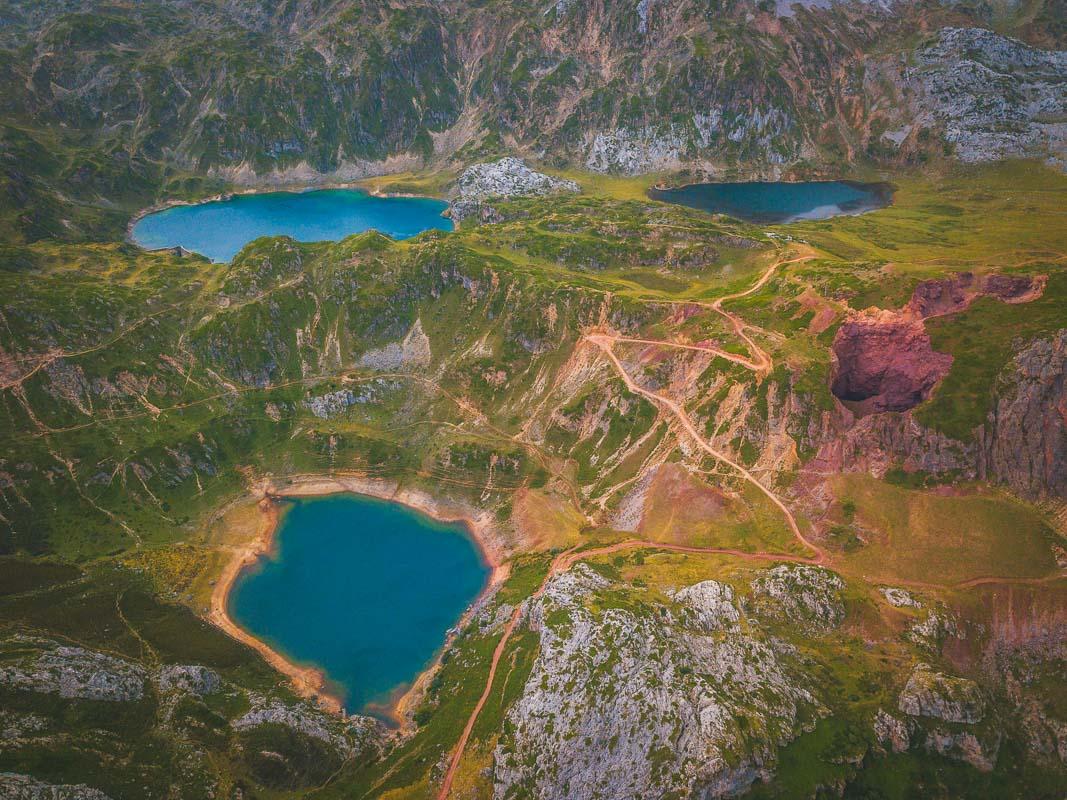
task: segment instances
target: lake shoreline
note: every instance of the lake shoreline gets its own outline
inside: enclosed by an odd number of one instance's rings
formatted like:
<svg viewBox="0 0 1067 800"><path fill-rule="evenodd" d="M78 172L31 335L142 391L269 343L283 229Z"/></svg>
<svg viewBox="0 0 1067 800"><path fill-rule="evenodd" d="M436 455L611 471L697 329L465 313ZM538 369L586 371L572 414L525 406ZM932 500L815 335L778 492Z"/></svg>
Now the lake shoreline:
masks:
<svg viewBox="0 0 1067 800"><path fill-rule="evenodd" d="M148 252L154 252L176 249L181 246L156 248L147 248L137 241L133 232L136 225L147 216L174 208L198 206L229 201L239 197L274 194L304 194L317 191L340 190L360 191L371 197L382 198L413 199L428 199L449 203L448 198L404 192L384 192L376 188L368 188L365 184L368 178L358 180L290 185L270 185L235 188L194 200L175 198L159 201L136 211L127 222L124 241ZM440 215L447 219L448 205ZM189 253L200 255L186 248L180 248Z"/></svg>
<svg viewBox="0 0 1067 800"><path fill-rule="evenodd" d="M706 213L723 215L759 226L772 226L824 220L844 216L859 216L892 206L897 187L889 181L863 181L852 179L820 179L788 181L710 181L671 185L661 182L649 188L645 193L649 199L696 210ZM862 198L832 202L793 213L759 211L752 209L745 211L738 205L723 202L717 197L718 207L714 208L686 197L687 193L697 192L703 189L731 189L741 187L791 187L831 186L835 184L848 187L867 196ZM837 212L819 216L806 216L811 212L830 205L837 207Z"/></svg>
<svg viewBox="0 0 1067 800"><path fill-rule="evenodd" d="M466 507L440 501L422 490L401 488L397 483L356 475L333 477L301 474L280 480L265 479L254 485L251 492L260 514L256 535L243 546L235 548L213 588L207 620L229 636L257 650L271 666L289 678L297 694L312 701L328 712L342 715L346 714L340 698L332 692L323 670L312 666L301 666L239 625L228 613L229 596L244 569L272 551L283 514L282 504L285 500L339 494L357 494L397 503L444 523L458 523L464 527L490 572L486 585L457 621L427 667L387 705L376 708L405 736L414 730L413 713L441 663L441 657L455 639L455 634L500 586L509 574L509 566L504 562L505 548L497 535L491 515Z"/></svg>

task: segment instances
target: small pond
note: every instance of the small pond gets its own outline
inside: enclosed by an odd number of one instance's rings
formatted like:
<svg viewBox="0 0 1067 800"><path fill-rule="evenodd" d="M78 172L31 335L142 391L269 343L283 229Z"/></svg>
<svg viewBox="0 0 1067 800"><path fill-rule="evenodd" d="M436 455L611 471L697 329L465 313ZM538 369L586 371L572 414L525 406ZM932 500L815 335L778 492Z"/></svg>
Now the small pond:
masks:
<svg viewBox="0 0 1067 800"><path fill-rule="evenodd" d="M442 523L399 504L358 495L347 494L292 501L276 533L274 552L243 571L228 598L228 614L239 625L297 664L316 666L324 671L334 694L340 697L347 711L379 714L427 667L466 608L486 586L490 570L464 526Z"/></svg>
<svg viewBox="0 0 1067 800"><path fill-rule="evenodd" d="M754 223L781 223L802 220L817 220L845 214L856 214L888 206L892 199L892 187L885 183L861 183L849 181L812 181L808 182L772 182L700 183L669 189L652 188L648 195L653 199L682 205L713 213L722 213Z"/></svg>
<svg viewBox="0 0 1067 800"><path fill-rule="evenodd" d="M172 207L145 215L132 226L131 235L136 244L148 249L180 246L219 262L230 261L243 246L259 237L285 235L300 241L332 241L373 228L398 240L410 237L430 229L452 230L452 221L441 216L447 205L444 201L420 197L379 197L357 190L338 189L301 192L277 192L236 196L223 200Z"/></svg>

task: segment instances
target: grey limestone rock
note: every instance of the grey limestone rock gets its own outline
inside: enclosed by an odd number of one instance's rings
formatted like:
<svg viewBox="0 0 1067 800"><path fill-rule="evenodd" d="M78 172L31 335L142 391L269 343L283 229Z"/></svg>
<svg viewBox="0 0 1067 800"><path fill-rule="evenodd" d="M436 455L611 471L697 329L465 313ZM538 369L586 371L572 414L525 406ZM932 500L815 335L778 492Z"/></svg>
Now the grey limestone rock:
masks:
<svg viewBox="0 0 1067 800"><path fill-rule="evenodd" d="M608 800L679 795L709 798L735 795L771 773L778 746L799 734L801 718L825 713L794 663L795 653L783 643L762 640L734 628L709 634L683 624L668 607L651 604L617 605L608 601L636 589L611 582L586 565L580 564L551 580L543 595L530 605L529 620L542 639L537 660L520 696L508 713L503 736L494 752L494 796L497 800L522 794L534 797ZM683 589L681 602L694 602L706 610L704 599L714 597L715 620L734 615L725 608L730 591L700 584L691 593ZM604 608L594 612L598 598L604 598Z"/></svg>
<svg viewBox="0 0 1067 800"><path fill-rule="evenodd" d="M160 689L165 692L170 691L175 691L202 696L213 694L221 689L221 678L216 672L206 667L197 665L166 665L160 669L157 678Z"/></svg>
<svg viewBox="0 0 1067 800"><path fill-rule="evenodd" d="M795 622L808 631L815 633L828 631L841 623L845 616L845 607L840 593L845 587L843 580L835 573L824 568L799 564L782 564L769 569L752 581L751 585L756 598L755 606L758 612L768 617Z"/></svg>
<svg viewBox="0 0 1067 800"><path fill-rule="evenodd" d="M27 775L6 772L0 774L0 800L109 800L109 796L99 790L83 784L50 784Z"/></svg>
<svg viewBox="0 0 1067 800"><path fill-rule="evenodd" d="M37 651L0 668L0 684L17 689L56 694L65 698L122 702L137 701L143 697L146 674L143 668L136 664L116 657L78 647L67 646L46 640L26 640Z"/></svg>
<svg viewBox="0 0 1067 800"><path fill-rule="evenodd" d="M506 157L494 162L472 165L462 173L457 183L457 196L451 204L451 216L457 222L476 215L486 216L484 201L496 198L504 199L580 192L580 187L576 182L547 175L531 169L520 158Z"/></svg>
<svg viewBox="0 0 1067 800"><path fill-rule="evenodd" d="M910 608L917 609L922 608L922 604L915 599L909 592L903 589L891 587L883 587L880 591L888 603L893 606L899 608Z"/></svg>
<svg viewBox="0 0 1067 800"><path fill-rule="evenodd" d="M986 712L985 700L977 684L968 679L946 675L935 671L926 663L918 663L899 697L898 708L909 715L932 718L954 723L973 724L982 720Z"/></svg>
<svg viewBox="0 0 1067 800"><path fill-rule="evenodd" d="M698 625L707 632L725 628L734 628L740 619L740 614L734 602L735 598L733 589L729 585L709 580L679 590L674 595L674 599L685 606L687 611L691 612Z"/></svg>
<svg viewBox="0 0 1067 800"><path fill-rule="evenodd" d="M906 751L910 746L910 736L907 724L903 721L891 715L882 709L878 709L872 724L874 733L879 743L888 750L897 753Z"/></svg>
<svg viewBox="0 0 1067 800"><path fill-rule="evenodd" d="M1001 741L999 731L993 731L982 737L970 731L958 731L939 728L926 733L925 748L946 757L965 762L983 772L989 772L994 768Z"/></svg>
<svg viewBox="0 0 1067 800"><path fill-rule="evenodd" d="M400 342L392 342L381 348L370 350L363 354L359 362L359 366L379 371L394 371L421 368L428 366L431 360L430 342L421 325L421 320L417 319L411 328Z"/></svg>
<svg viewBox="0 0 1067 800"><path fill-rule="evenodd" d="M343 719L321 711L308 703L286 704L276 700L268 701L253 697L253 709L232 722L232 727L239 731L246 730L269 724L283 725L297 732L326 743L343 755L351 755L381 749L383 738L379 723L371 718L356 715Z"/></svg>
<svg viewBox="0 0 1067 800"><path fill-rule="evenodd" d="M919 122L937 122L943 129L946 140L954 145L957 158L965 162L979 162L1012 157L1042 155L1063 158L1067 151L1067 124L1063 121L1067 112L1067 51L1043 51L981 28L944 28L939 31L935 41L917 51L919 97Z"/></svg>

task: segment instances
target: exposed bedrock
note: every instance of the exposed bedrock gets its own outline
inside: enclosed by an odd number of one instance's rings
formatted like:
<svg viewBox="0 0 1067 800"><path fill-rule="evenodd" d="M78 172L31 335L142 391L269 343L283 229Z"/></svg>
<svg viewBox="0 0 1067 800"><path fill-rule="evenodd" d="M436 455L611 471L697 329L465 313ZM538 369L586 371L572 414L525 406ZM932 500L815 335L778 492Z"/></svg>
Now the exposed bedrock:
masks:
<svg viewBox="0 0 1067 800"><path fill-rule="evenodd" d="M989 274L979 275L964 271L942 279L924 281L917 286L904 312L922 319L960 312L970 306L973 301L982 296L988 296L1009 304L1029 302L1041 296L1047 282L1047 276Z"/></svg>
<svg viewBox="0 0 1067 800"><path fill-rule="evenodd" d="M581 563L551 580L542 596L529 604L530 622L541 638L538 656L521 694L508 712L493 764L494 798L534 797L579 800L624 800L641 797L733 797L772 774L779 746L799 735L806 723L828 713L814 695L816 680L805 672L794 648L778 638L760 634L758 625L744 623L749 615L739 609L732 586L707 581L679 590L672 605L650 606L640 602L594 612L591 607L609 597L634 597L632 588L610 581ZM824 587L833 595L839 578L821 570L813 579L818 609L824 609ZM769 576L775 587L797 575Z"/></svg>
<svg viewBox="0 0 1067 800"><path fill-rule="evenodd" d="M834 339L832 353L832 392L838 399L856 404L852 407L859 415L887 411L902 411L914 407L927 398L935 385L948 371L952 363L952 356L934 351L930 339L921 322L895 312L879 312L854 316L840 327Z"/></svg>
<svg viewBox="0 0 1067 800"><path fill-rule="evenodd" d="M848 405L823 421L818 453L811 466L814 471L864 470L879 476L893 466L934 474L953 473L965 479L978 478L1005 483L1022 495L1036 499L1067 498L1067 328L1052 336L1027 342L1006 366L991 389L991 410L985 423L975 430L973 440L958 441L915 421L909 410L926 398L952 365L951 355L934 351L922 320L963 311L979 297L988 296L1006 303L1026 303L1039 297L1046 286L1047 276L959 274L918 284L909 302L900 311L869 310L852 315L839 329L832 347L831 390Z"/></svg>
<svg viewBox="0 0 1067 800"><path fill-rule="evenodd" d="M506 157L495 162L472 165L462 173L455 188L456 195L451 204L450 211L453 220L458 223L467 218L478 217L484 222L497 221L497 214L487 200L579 193L581 188L576 182L547 175L530 169L521 159Z"/></svg>
<svg viewBox="0 0 1067 800"><path fill-rule="evenodd" d="M900 311L870 310L854 315L840 327L833 344L832 391L837 398L856 404L851 407L860 416L883 411L903 411L914 407L927 398L935 385L948 371L952 363L951 355L934 351L923 324L923 319L962 312L980 297L989 296L1006 303L1025 303L1040 297L1048 276L988 274L980 275L964 271L942 279L925 281L917 286L909 302Z"/></svg>
<svg viewBox="0 0 1067 800"><path fill-rule="evenodd" d="M996 391L996 399L987 424L980 430L979 471L981 475L998 479L1029 496L1067 498L1067 329L1062 329L1053 337L1033 341L1019 352L1002 376Z"/></svg>
<svg viewBox="0 0 1067 800"><path fill-rule="evenodd" d="M1032 48L1019 41L979 28L942 28L933 43L916 51L914 64L906 72L915 124L941 126L945 140L954 146L955 156L963 162L979 162L1018 156L1051 156L1053 160L1062 159L1067 149L1067 129L1061 121L1067 108L1067 97L1062 88L1067 75L1067 52Z"/></svg>
<svg viewBox="0 0 1067 800"><path fill-rule="evenodd" d="M873 414L854 420L847 410L840 419L828 421L826 436L810 466L815 471L863 470L879 476L892 466L933 474L953 473L964 479L979 478L1004 483L1022 495L1036 499L1067 498L1067 328L1052 337L1034 340L1022 349L1006 367L993 390L992 410L985 424L977 429L974 441L963 442L921 425L910 412Z"/></svg>
<svg viewBox="0 0 1067 800"><path fill-rule="evenodd" d="M869 415L852 423L839 423L847 428L833 435L819 447L818 453L808 467L815 473L824 473L844 471L864 471L880 477L891 467L900 466L906 471L936 474L952 472L965 479L977 478L976 446L957 441L939 432L924 427L915 420L910 412Z"/></svg>

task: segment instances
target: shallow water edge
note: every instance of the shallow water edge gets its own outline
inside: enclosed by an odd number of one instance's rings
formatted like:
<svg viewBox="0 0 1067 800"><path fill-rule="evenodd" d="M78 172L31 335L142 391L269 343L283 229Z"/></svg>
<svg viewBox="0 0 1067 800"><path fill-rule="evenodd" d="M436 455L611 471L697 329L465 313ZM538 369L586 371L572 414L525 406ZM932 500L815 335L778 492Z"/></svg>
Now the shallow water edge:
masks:
<svg viewBox="0 0 1067 800"><path fill-rule="evenodd" d="M287 195L295 197L323 192L355 192L376 200L403 200L432 201L445 204L438 216L452 226L439 228L447 231L453 227L446 198L429 194L381 191L379 187L366 185L368 177L353 181L340 181L293 185L289 184L231 188L214 194L192 199L172 198L159 201L136 211L128 220L125 231L125 241L147 252L182 251L186 254L200 255L216 263L226 263L229 259L221 260L185 244L147 244L137 237L137 227L145 219L164 212L184 208L196 208L266 197L273 195ZM351 231L348 235L353 235L372 229L368 228ZM290 234L281 232L273 235L285 236Z"/></svg>
<svg viewBox="0 0 1067 800"><path fill-rule="evenodd" d="M732 181L691 183L682 185L657 184L648 190L647 195L650 199L690 208L713 214L721 214L759 225L770 225L823 220L839 216L853 216L867 213L891 206L897 186L885 181L865 182L848 179L827 179L792 181Z"/></svg>
<svg viewBox="0 0 1067 800"><path fill-rule="evenodd" d="M461 628L484 600L498 589L509 573L509 566L504 561L505 549L491 515L436 498L425 491L401 488L396 483L357 475L337 477L302 475L279 479L266 479L254 485L251 494L257 505L260 520L255 535L245 545L234 548L213 589L207 619L226 634L258 651L271 666L288 677L296 693L332 713L346 714L341 700L331 689L323 671L313 665L297 663L245 629L230 616L228 606L230 593L244 570L272 551L276 534L283 517L285 500L341 494L363 495L403 505L443 523L457 523L463 526L489 570L489 580L452 628ZM454 640L454 634L450 633L429 664L406 689L397 692L387 705L374 707L375 712L405 735L414 729L413 713L439 666L441 657Z"/></svg>

